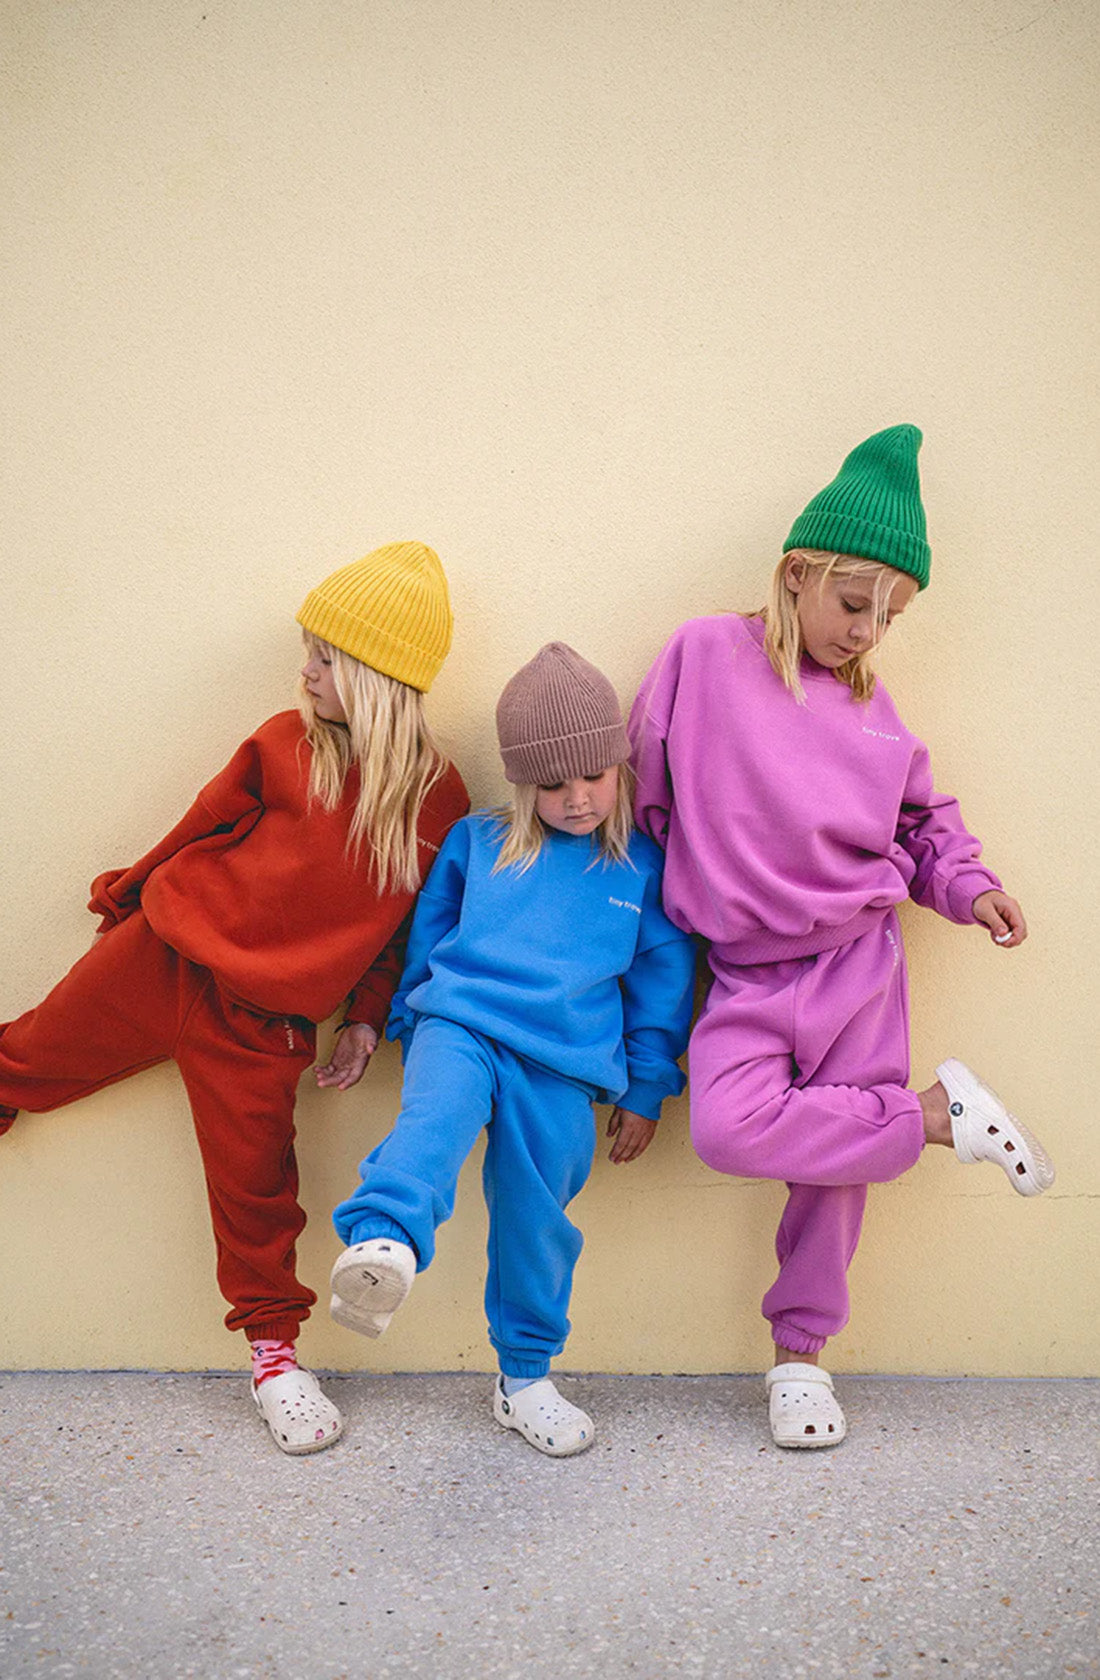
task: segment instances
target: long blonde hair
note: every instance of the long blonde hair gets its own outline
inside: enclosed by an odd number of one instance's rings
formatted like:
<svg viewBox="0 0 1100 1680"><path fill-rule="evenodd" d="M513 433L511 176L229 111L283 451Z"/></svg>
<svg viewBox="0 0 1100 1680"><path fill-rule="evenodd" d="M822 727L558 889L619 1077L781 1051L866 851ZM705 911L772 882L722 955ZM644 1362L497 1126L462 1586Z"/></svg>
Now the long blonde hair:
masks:
<svg viewBox="0 0 1100 1680"><path fill-rule="evenodd" d="M512 802L495 813L504 840L492 873L513 867L519 875L529 870L538 857L546 836L546 829L536 810L538 788L533 784L516 784ZM599 842L599 850L594 860L605 864L627 862L629 845L634 826L633 816L634 774L628 763L617 765L618 775L615 803L608 817L595 832Z"/></svg>
<svg viewBox="0 0 1100 1680"><path fill-rule="evenodd" d="M776 673L801 705L806 700L799 670L804 649L796 596L786 583L787 564L792 560L802 561L808 573L817 573L816 586L821 588L831 575L842 577L863 575L872 577L872 610L875 635L870 647L836 669L835 676L850 687L854 700L867 701L873 694L877 679L870 660L888 625L890 594L897 575L895 569L876 561L821 550L793 549L782 557L773 574L768 602L760 614L765 624L764 649Z"/></svg>
<svg viewBox="0 0 1100 1680"><path fill-rule="evenodd" d="M380 672L307 632L304 639L309 653L330 659L335 688L347 721L341 725L318 717L301 683L297 700L311 754L309 797L331 811L339 804L352 766L359 768L360 787L348 834L348 850L358 859L365 842L370 854L369 866L378 892L415 892L421 884L416 828L424 799L446 769L447 761L434 742L424 717L422 692Z"/></svg>

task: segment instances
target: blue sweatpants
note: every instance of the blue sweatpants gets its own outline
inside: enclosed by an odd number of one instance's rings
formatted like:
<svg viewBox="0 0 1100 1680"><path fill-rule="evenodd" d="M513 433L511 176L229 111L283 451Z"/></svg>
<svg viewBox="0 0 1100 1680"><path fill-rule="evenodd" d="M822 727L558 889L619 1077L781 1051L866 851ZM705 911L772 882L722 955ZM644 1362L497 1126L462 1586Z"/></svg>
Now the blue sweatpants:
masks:
<svg viewBox="0 0 1100 1680"><path fill-rule="evenodd" d="M589 1177L595 1148L594 1090L523 1059L476 1032L439 1017L423 1016L415 1029L405 1068L402 1109L391 1132L360 1166L360 1189L334 1211L335 1228L346 1245L399 1228L415 1248L420 1271L432 1262L437 1227L452 1215L458 1175L484 1126L488 1130L482 1182L489 1211L488 1270L485 1300L490 1339L506 1376L537 1378L547 1374L551 1358L562 1351L570 1328L568 1310L573 1273L584 1240L563 1211Z"/></svg>

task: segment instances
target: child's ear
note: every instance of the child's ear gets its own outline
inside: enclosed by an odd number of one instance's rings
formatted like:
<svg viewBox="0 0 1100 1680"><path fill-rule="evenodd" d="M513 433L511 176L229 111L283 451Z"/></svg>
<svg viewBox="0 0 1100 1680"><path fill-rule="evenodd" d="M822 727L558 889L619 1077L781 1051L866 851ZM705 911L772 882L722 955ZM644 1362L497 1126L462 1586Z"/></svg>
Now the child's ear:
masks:
<svg viewBox="0 0 1100 1680"><path fill-rule="evenodd" d="M792 555L787 561L784 574L784 580L788 589L794 594L798 594L804 584L806 568L804 559Z"/></svg>

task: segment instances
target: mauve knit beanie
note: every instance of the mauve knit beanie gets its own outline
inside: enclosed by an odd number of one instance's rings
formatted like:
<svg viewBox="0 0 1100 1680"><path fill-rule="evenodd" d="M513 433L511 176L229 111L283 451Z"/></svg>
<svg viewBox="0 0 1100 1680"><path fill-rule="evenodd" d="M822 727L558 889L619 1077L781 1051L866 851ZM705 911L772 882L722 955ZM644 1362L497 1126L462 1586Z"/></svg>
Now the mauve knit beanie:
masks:
<svg viewBox="0 0 1100 1680"><path fill-rule="evenodd" d="M505 686L497 706L496 721L506 778L510 783L548 786L573 777L594 774L629 759L630 747L617 697L607 677L565 643L548 642Z"/></svg>

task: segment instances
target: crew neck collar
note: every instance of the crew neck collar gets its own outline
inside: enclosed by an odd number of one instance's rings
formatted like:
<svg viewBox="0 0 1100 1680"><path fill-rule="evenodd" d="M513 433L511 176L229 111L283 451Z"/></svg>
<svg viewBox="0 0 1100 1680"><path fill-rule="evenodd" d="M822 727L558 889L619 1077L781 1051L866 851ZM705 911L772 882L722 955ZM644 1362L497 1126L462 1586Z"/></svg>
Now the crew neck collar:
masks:
<svg viewBox="0 0 1100 1680"><path fill-rule="evenodd" d="M800 676L803 682L837 682L842 688L847 686L836 674L836 672L821 665L804 653L800 662ZM763 618L760 614L744 615L742 621L746 626L751 637L764 655L764 644L766 629Z"/></svg>

